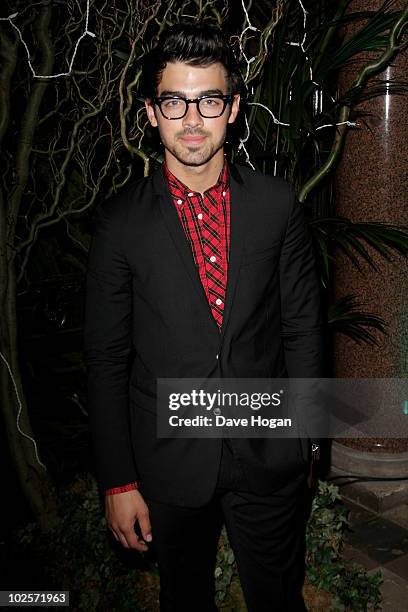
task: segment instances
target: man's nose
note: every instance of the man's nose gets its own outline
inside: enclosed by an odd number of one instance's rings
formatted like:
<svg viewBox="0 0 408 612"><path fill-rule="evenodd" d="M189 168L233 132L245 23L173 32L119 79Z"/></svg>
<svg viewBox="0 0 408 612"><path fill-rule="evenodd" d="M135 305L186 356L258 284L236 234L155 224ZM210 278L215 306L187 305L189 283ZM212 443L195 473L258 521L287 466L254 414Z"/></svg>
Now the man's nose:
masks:
<svg viewBox="0 0 408 612"><path fill-rule="evenodd" d="M196 103L188 104L187 112L183 119L183 126L194 127L203 124L203 119L198 111L198 107Z"/></svg>

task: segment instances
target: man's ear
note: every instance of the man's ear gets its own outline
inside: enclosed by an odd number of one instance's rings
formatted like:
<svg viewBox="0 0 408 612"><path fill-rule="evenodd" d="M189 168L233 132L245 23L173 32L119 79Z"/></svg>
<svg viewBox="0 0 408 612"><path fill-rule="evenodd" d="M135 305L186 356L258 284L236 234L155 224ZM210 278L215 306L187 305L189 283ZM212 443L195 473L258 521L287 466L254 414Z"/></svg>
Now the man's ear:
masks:
<svg viewBox="0 0 408 612"><path fill-rule="evenodd" d="M231 105L231 109L228 121L229 124L234 123L237 117L239 110L240 98L240 94L236 94L233 98L233 101Z"/></svg>
<svg viewBox="0 0 408 612"><path fill-rule="evenodd" d="M157 127L158 125L154 109L154 105L153 105L151 100L149 99L145 99L144 103L145 103L146 112L150 123L153 127Z"/></svg>

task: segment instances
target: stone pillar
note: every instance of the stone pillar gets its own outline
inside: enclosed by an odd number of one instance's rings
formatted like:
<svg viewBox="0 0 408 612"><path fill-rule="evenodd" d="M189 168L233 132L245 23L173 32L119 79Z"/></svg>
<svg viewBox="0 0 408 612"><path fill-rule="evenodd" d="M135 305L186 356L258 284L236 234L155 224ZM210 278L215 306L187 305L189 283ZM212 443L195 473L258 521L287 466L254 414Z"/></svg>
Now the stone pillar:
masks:
<svg viewBox="0 0 408 612"><path fill-rule="evenodd" d="M360 128L349 130L341 163L336 174L336 212L355 221L381 221L399 225L408 225L408 95L401 96L386 94L364 103L358 108L368 115L359 120ZM365 310L378 315L386 321L386 335L375 333L379 346L358 345L340 333L336 339L335 346L336 377L367 378L405 377L408 372L408 264L404 258L396 256L392 262L388 262L369 248L378 271L374 271L360 258L361 272L355 268L347 257L338 252L336 259L336 297L355 294ZM338 440L344 444L360 450L390 452L396 453L408 450L408 439L387 440L380 437L375 439ZM393 60L392 64L376 79L408 79L408 54L406 50ZM354 0L349 7L351 11L375 10L382 5L382 0ZM354 79L360 64L352 64L340 76L340 91L344 91ZM398 0L393 7L394 11L405 7L406 0ZM365 60L370 56L366 55L360 59Z"/></svg>

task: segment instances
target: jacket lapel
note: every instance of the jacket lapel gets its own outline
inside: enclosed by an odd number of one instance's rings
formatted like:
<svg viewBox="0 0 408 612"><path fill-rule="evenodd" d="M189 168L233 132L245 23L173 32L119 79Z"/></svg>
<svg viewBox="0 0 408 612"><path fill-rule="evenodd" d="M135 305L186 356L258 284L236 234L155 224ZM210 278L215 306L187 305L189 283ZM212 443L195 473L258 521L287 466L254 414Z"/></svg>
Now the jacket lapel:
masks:
<svg viewBox="0 0 408 612"><path fill-rule="evenodd" d="M199 274L193 259L190 246L186 237L181 223L164 181L162 170L160 168L153 176L153 181L155 196L159 202L160 210L167 228L173 241L174 245L191 280L195 290L206 309L218 332L218 327L212 315Z"/></svg>

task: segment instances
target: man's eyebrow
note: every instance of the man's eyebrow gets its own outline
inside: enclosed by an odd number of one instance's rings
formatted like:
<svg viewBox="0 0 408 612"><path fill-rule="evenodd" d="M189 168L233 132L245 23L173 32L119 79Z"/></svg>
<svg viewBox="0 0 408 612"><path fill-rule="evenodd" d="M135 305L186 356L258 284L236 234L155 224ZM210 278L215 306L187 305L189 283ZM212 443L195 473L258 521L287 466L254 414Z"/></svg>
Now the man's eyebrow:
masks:
<svg viewBox="0 0 408 612"><path fill-rule="evenodd" d="M188 97L185 92L177 90L165 90L157 97L162 97L175 96L179 97L188 98ZM196 97L216 95L227 95L219 89L208 89L210 90L205 90L200 92Z"/></svg>

